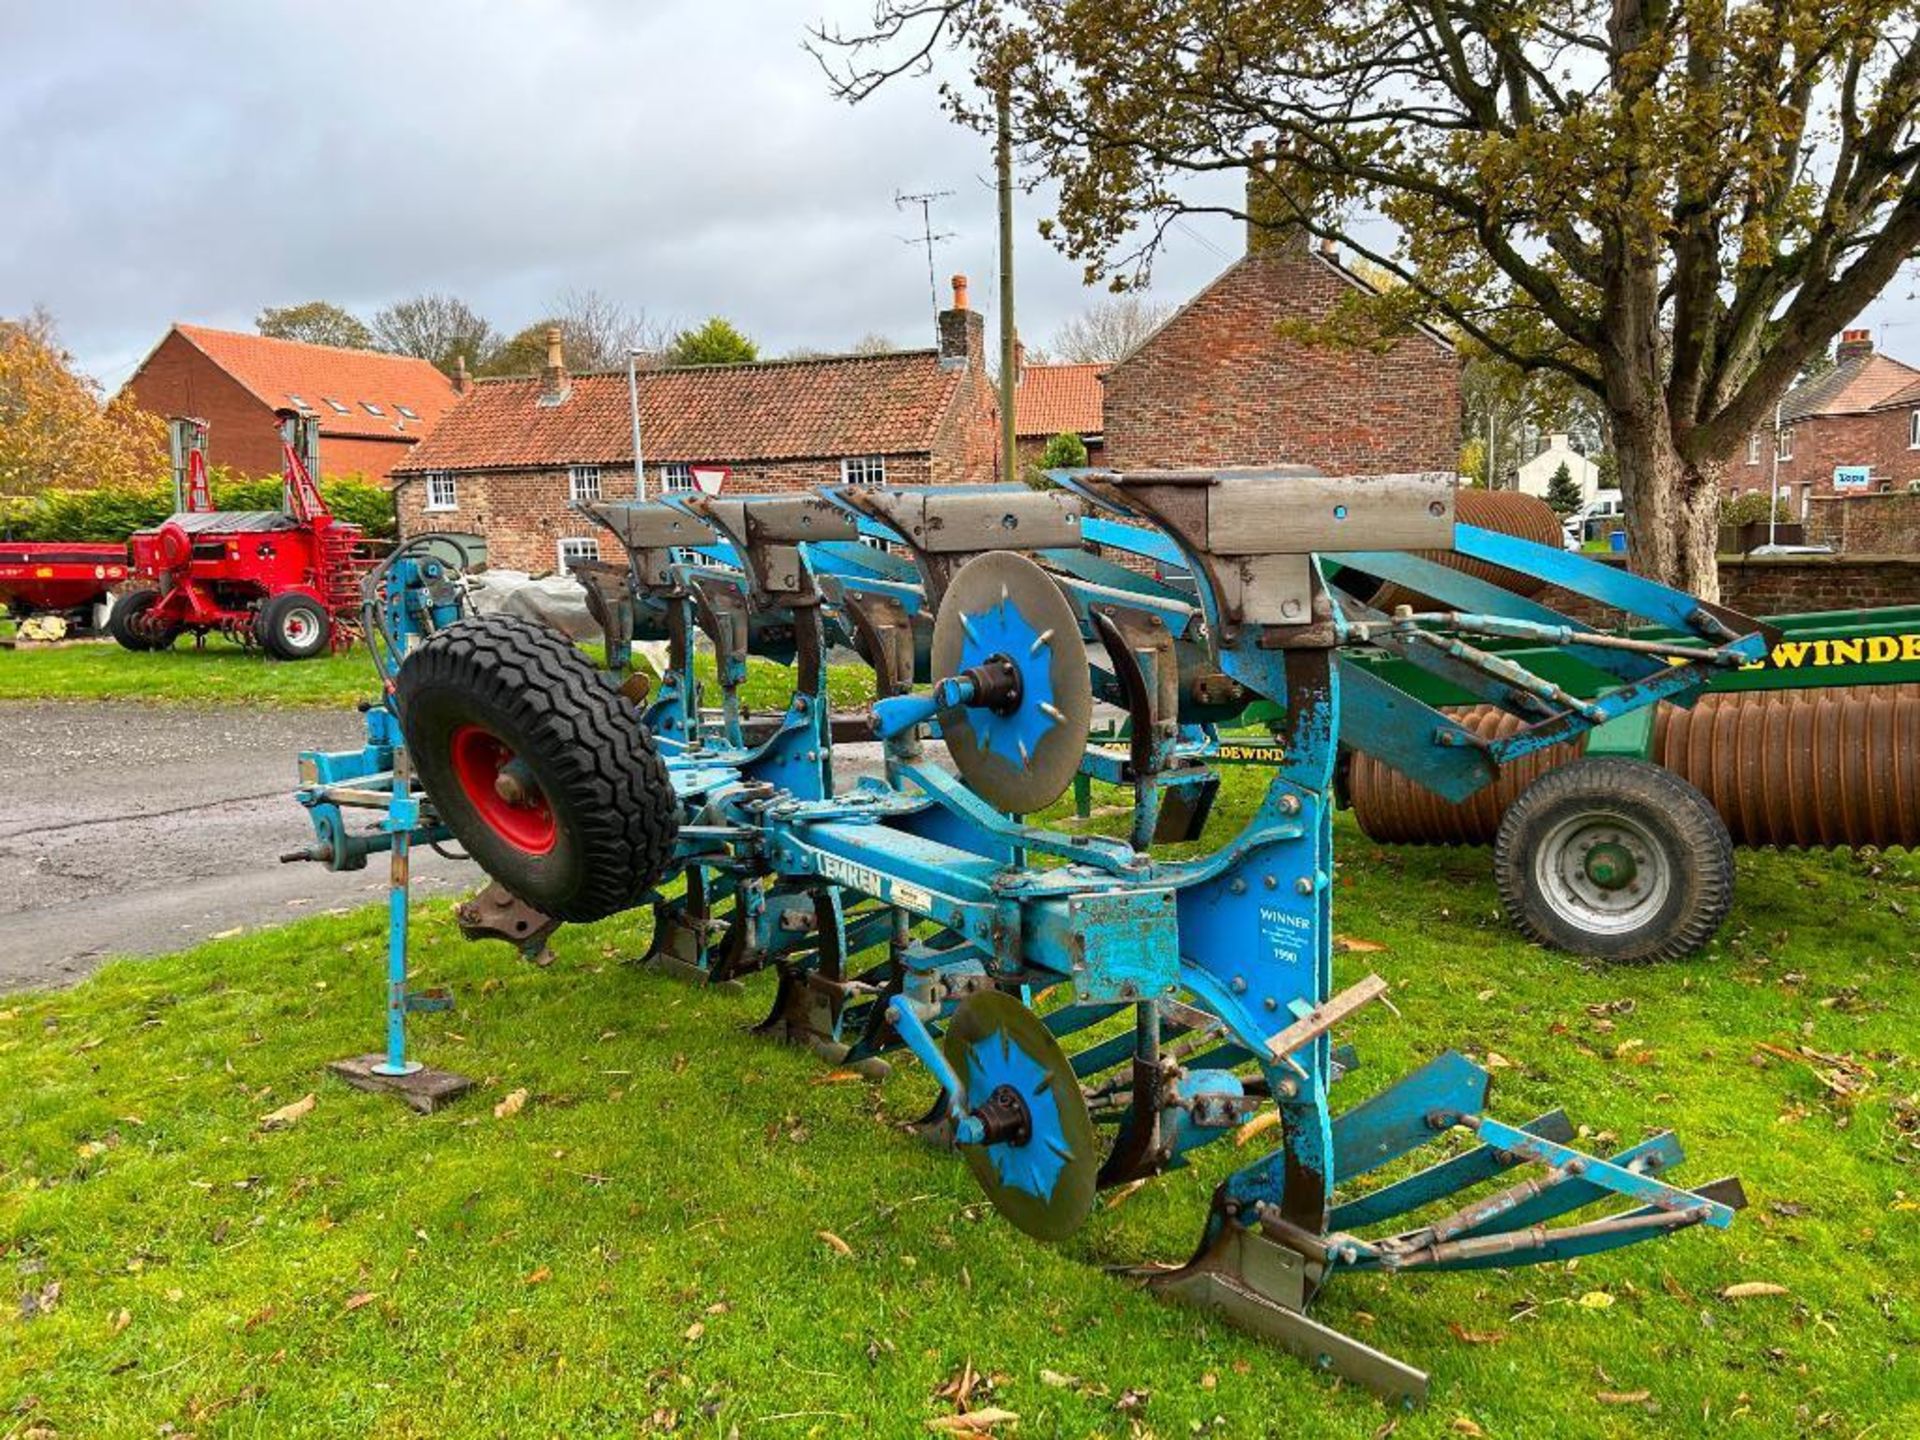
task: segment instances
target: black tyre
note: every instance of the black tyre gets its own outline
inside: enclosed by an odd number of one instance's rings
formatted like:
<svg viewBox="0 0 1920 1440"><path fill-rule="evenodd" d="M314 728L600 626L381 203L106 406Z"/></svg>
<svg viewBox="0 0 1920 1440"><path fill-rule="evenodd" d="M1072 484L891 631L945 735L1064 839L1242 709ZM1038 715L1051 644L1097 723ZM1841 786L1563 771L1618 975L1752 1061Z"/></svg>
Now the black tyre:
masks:
<svg viewBox="0 0 1920 1440"><path fill-rule="evenodd" d="M1548 772L1524 790L1502 819L1495 846L1495 872L1504 907L1517 928L1531 940L1585 956L1632 963L1671 960L1697 951L1718 930L1732 903L1734 870L1732 844L1725 822L1697 789L1672 772L1645 761L1596 756Z"/></svg>
<svg viewBox="0 0 1920 1440"><path fill-rule="evenodd" d="M593 921L634 906L667 868L677 832L677 805L668 772L635 708L567 638L544 626L514 616L492 615L465 620L436 634L407 657L396 680L396 700L409 754L433 808L484 870L518 898L554 918L572 922Z"/></svg>
<svg viewBox="0 0 1920 1440"><path fill-rule="evenodd" d="M147 613L162 597L158 589L138 589L124 593L110 610L107 627L112 638L124 648L138 653L171 647L177 636L178 628L160 628L147 619Z"/></svg>
<svg viewBox="0 0 1920 1440"><path fill-rule="evenodd" d="M332 620L325 607L313 597L295 591L270 597L263 604L255 617L254 635L265 650L277 659L292 661L312 658L327 653L332 639Z"/></svg>

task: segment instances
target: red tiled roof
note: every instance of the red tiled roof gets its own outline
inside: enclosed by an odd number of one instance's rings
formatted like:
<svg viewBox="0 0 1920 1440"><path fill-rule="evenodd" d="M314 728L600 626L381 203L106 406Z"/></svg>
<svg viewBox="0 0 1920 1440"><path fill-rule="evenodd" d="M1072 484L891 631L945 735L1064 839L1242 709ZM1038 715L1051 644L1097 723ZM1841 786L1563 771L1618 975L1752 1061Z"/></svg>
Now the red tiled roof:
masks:
<svg viewBox="0 0 1920 1440"><path fill-rule="evenodd" d="M644 452L648 462L732 462L928 452L963 372L942 368L935 350L645 371L638 376ZM632 462L630 404L626 373L622 372L575 375L564 403L542 406L540 377L480 380L427 441L416 447L395 473Z"/></svg>
<svg viewBox="0 0 1920 1440"><path fill-rule="evenodd" d="M459 398L450 381L426 360L363 350L324 346L177 323L174 329L256 397L273 408L293 408L297 396L320 421L321 436L426 436ZM400 405L413 411L417 420L400 414ZM380 415L369 413L368 403L378 407ZM343 415L330 401L348 408Z"/></svg>
<svg viewBox="0 0 1920 1440"><path fill-rule="evenodd" d="M1016 390L1016 435L1047 438L1062 433L1081 435L1098 434L1103 431L1103 387L1099 378L1106 368L1103 364L1052 364L1024 366Z"/></svg>
<svg viewBox="0 0 1920 1440"><path fill-rule="evenodd" d="M1781 403L1781 418L1790 422L1823 415L1860 413L1876 408L1920 382L1920 370L1882 354L1874 353L1842 361L1824 374L1792 389Z"/></svg>

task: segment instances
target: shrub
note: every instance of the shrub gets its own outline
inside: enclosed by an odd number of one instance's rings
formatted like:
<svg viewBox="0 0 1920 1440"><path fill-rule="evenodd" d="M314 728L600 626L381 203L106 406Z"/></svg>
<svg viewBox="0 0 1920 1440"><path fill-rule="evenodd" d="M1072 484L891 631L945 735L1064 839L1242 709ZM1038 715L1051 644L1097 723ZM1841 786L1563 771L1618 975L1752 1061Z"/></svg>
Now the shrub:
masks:
<svg viewBox="0 0 1920 1440"><path fill-rule="evenodd" d="M0 533L13 540L122 542L135 531L160 525L174 510L171 482L143 486L111 486L85 490L50 489L36 496L0 500ZM329 506L341 521L359 525L372 537L392 537L396 529L392 496L384 487L356 476L325 480L320 489ZM271 510L281 508L282 488L279 477L241 478L221 474L214 476L213 492L216 508L224 510Z"/></svg>

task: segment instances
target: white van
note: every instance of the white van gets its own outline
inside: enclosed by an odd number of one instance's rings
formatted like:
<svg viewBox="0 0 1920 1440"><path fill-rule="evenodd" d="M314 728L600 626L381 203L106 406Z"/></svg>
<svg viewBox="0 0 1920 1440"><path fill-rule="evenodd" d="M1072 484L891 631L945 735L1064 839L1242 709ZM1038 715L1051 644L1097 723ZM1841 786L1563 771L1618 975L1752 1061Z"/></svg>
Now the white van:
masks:
<svg viewBox="0 0 1920 1440"><path fill-rule="evenodd" d="M1578 509L1563 520L1564 543L1567 549L1578 550L1589 537L1602 538L1608 531L1624 528L1624 504L1621 490L1605 489L1598 491Z"/></svg>

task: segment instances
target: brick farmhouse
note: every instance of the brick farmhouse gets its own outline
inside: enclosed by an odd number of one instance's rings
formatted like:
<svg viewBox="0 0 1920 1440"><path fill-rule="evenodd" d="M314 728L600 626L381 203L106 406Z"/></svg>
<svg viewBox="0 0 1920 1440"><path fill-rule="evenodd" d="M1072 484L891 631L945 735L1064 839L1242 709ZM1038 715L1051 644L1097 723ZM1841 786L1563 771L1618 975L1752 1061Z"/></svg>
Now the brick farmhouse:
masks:
<svg viewBox="0 0 1920 1440"><path fill-rule="evenodd" d="M694 468L725 467L727 490L745 493L795 491L826 483L914 484L981 483L997 479L996 411L984 365L984 320L968 307L965 277L955 277L953 306L939 314L937 347L879 354L643 370L636 376L647 494L692 489ZM547 364L540 376L479 380L427 443L414 450L392 475L402 536L430 530L466 530L486 535L492 564L540 573L565 569L573 559L617 558L618 544L572 506L578 501L632 497L636 490L628 373L568 374L557 331L549 331Z"/></svg>
<svg viewBox="0 0 1920 1440"><path fill-rule="evenodd" d="M1327 248L1312 248L1304 230L1248 225L1248 251L1104 373L1103 429L1106 463L1118 469L1306 463L1332 474L1456 470L1461 438L1461 360L1439 333L1420 326L1382 347L1307 343L1287 331L1328 321L1344 296L1370 288ZM1260 215L1262 175L1250 179L1248 213Z"/></svg>
<svg viewBox="0 0 1920 1440"><path fill-rule="evenodd" d="M142 408L162 417L189 416L208 421L208 463L254 476L279 473L282 457L274 412L288 407L319 418L321 467L326 476L360 475L381 482L425 439L460 396L454 384L425 359L318 345L176 323L137 368L123 389Z"/></svg>
<svg viewBox="0 0 1920 1440"><path fill-rule="evenodd" d="M1908 491L1910 481L1920 480L1920 369L1876 351L1867 329L1844 332L1831 369L1794 387L1781 402L1777 432L1770 426L1754 433L1728 466L1724 483L1731 493L1770 493L1777 457L1779 490L1793 516L1810 520L1815 500Z"/></svg>
<svg viewBox="0 0 1920 1440"><path fill-rule="evenodd" d="M1015 392L1015 423L1017 452L1022 466L1037 464L1049 441L1059 434L1075 434L1087 448L1089 465L1104 465L1102 374L1107 367L1102 364L1027 364L1022 357L1017 374Z"/></svg>

